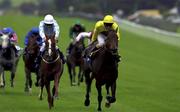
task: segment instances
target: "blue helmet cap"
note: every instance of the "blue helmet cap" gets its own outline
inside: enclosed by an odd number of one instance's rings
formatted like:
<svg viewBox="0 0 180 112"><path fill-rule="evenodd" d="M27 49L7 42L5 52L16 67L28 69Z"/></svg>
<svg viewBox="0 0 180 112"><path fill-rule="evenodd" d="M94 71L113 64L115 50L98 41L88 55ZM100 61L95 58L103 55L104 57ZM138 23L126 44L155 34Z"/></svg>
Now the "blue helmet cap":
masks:
<svg viewBox="0 0 180 112"><path fill-rule="evenodd" d="M39 28L38 27L34 27L30 30L35 33L39 33Z"/></svg>
<svg viewBox="0 0 180 112"><path fill-rule="evenodd" d="M11 33L13 33L14 32L12 28L8 27L7 28L3 28L2 33L6 34Z"/></svg>

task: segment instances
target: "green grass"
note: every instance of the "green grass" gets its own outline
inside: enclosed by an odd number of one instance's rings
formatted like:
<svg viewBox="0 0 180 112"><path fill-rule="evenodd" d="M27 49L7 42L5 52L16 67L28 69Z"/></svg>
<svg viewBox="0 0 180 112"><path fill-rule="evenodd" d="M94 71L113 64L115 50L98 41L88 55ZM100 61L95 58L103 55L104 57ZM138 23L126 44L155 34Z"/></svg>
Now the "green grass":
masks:
<svg viewBox="0 0 180 112"><path fill-rule="evenodd" d="M117 102L108 109L104 107L104 98L102 104L103 112L178 112L180 108L180 96L179 98L180 90L180 75L179 77L180 69L180 59L179 61L180 53L180 48L149 39L127 31L122 29L121 40L119 44L122 57L122 61L119 65L119 75L117 83ZM46 98L46 91L44 91L44 101L39 101L37 96L38 96L39 89L33 86L33 93L31 96L25 93L24 92L24 85L25 81L24 72L24 65L22 59L20 61L15 79L15 88L10 88L9 75L7 71L6 80L7 84L5 90L0 89L0 110L3 112L49 112ZM59 92L60 99L55 101L55 107L50 111L57 112L95 112L97 108L97 92L94 83L92 84L91 103L90 107L85 107L83 103L85 98L85 86L84 82L80 87L71 87L69 83L69 78L65 64L65 69L60 83ZM24 16L20 16L6 16L0 17L0 26L3 27L10 26L16 31L19 38L19 43L22 48L23 46L24 37L31 27L38 26L39 22L44 17ZM70 41L68 35L69 27L75 22L77 18L63 18L55 17L60 25L61 29L61 37L59 42L59 46L64 53ZM81 19L81 22L84 23L88 30L92 30L94 26L94 22L89 21ZM105 92L103 87L103 94L105 98ZM33 80L35 77L33 74Z"/></svg>

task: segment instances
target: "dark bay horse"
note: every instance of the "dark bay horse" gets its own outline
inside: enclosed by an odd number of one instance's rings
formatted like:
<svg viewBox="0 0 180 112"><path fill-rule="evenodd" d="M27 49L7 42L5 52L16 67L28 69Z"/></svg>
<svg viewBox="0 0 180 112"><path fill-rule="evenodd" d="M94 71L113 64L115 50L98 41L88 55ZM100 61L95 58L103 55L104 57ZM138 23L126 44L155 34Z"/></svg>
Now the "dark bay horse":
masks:
<svg viewBox="0 0 180 112"><path fill-rule="evenodd" d="M113 104L116 100L116 82L118 75L118 63L115 57L116 57L115 55L117 54L118 46L118 38L115 31L109 31L108 34L106 41L105 39L105 44L102 48L98 49L94 55L94 58L91 63L91 67L88 67L87 63L86 66L85 70L86 86L86 96L85 103L84 101L85 106L89 106L90 103L89 94L91 87L91 83L94 77L96 81L96 88L98 92L98 111L101 111L102 93L102 86L104 85L106 86L107 94L106 101L107 99L106 106L107 107L109 107L112 102ZM111 93L110 95L109 88L111 88ZM90 74L91 73L93 74Z"/></svg>
<svg viewBox="0 0 180 112"><path fill-rule="evenodd" d="M45 85L47 92L48 96L48 100L49 108L50 109L54 106L53 101L54 103L54 98L57 98L58 96L58 90L60 79L62 75L63 71L63 67L62 60L61 61L59 53L56 48L56 44L54 35L50 37L48 36L46 36L45 46L45 50L42 56L42 59L40 65L40 72L39 70L40 78L40 83L41 89L39 97L41 101L42 99L43 88ZM54 85L52 90L52 94L51 96L50 85L50 81L54 81Z"/></svg>
<svg viewBox="0 0 180 112"><path fill-rule="evenodd" d="M39 77L37 68L35 68L35 59L37 58L40 48L37 42L37 37L39 36L32 36L31 38L30 36L28 43L27 47L26 47L23 55L23 59L25 68L25 75L26 79L25 86L25 92L30 92L31 94L32 88L32 82L31 73L35 73L36 75L36 81L35 85L38 86Z"/></svg>
<svg viewBox="0 0 180 112"><path fill-rule="evenodd" d="M15 55L15 51L13 47L13 46L10 41L9 36L8 34L3 34L1 37L1 43L2 43L0 47L1 47L0 50L0 73L1 81L0 85L1 87L5 87L5 76L4 71L10 71L11 73L11 87L15 86L14 85L14 80L17 66L19 59L20 56L16 57Z"/></svg>
<svg viewBox="0 0 180 112"><path fill-rule="evenodd" d="M78 79L78 84L79 86L81 81L82 83L83 77L82 69L83 65L83 60L82 53L85 48L83 41L83 39L81 39L81 40L77 42L75 41L74 40L73 44L70 54L67 55L67 65L70 78L70 82L71 86L77 85L76 84L75 78L76 74L76 70L75 70L77 66L79 68Z"/></svg>

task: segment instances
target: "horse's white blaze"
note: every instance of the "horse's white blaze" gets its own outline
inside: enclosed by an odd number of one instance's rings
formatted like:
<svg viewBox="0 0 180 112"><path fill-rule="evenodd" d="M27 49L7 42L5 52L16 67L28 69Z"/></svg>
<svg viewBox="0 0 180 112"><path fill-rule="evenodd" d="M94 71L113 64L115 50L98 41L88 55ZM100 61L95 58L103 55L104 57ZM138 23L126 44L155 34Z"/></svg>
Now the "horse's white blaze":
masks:
<svg viewBox="0 0 180 112"><path fill-rule="evenodd" d="M51 46L51 40L50 39L48 40L49 46L48 53L50 57L52 53Z"/></svg>
<svg viewBox="0 0 180 112"><path fill-rule="evenodd" d="M2 42L2 48L7 48L9 40L9 36L5 34L1 36Z"/></svg>

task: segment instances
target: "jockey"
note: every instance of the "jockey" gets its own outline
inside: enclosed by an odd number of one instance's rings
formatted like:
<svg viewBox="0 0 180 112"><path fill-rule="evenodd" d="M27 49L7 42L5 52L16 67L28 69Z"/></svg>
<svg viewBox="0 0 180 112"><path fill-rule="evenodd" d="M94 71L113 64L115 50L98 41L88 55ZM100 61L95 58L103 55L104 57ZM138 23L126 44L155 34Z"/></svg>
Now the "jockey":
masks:
<svg viewBox="0 0 180 112"><path fill-rule="evenodd" d="M17 44L18 41L17 40L18 38L16 34L12 28L8 27L5 28L3 28L0 33L0 35L7 34L9 35L9 38L13 48L15 51L15 53L16 57L20 56L20 55L19 51L22 49L17 45L14 44Z"/></svg>
<svg viewBox="0 0 180 112"><path fill-rule="evenodd" d="M42 46L43 41L42 40L42 39L39 34L39 28L37 27L33 27L27 34L24 41L24 45L27 46L29 41L29 37L30 38L34 36L38 36L37 39L37 44L40 46ZM26 46L25 49L26 51Z"/></svg>
<svg viewBox="0 0 180 112"><path fill-rule="evenodd" d="M107 37L108 31L111 30L115 30L118 37L118 40L120 40L120 32L119 25L116 23L111 15L106 15L102 21L98 21L95 25L95 26L91 40L91 43L95 42L97 39L98 43L96 45L95 49L93 49L93 51L98 48L102 47L104 45L105 41L105 40ZM120 57L117 53L117 58L118 58ZM118 60L119 62L119 59Z"/></svg>
<svg viewBox="0 0 180 112"><path fill-rule="evenodd" d="M39 31L40 37L41 37L43 42L41 48L40 47L40 52L36 62L37 62L38 65L40 62L41 57L43 52L45 48L45 43L44 43L46 38L45 34L48 35L52 35L52 33L55 33L55 38L56 42L58 42L59 32L59 26L56 21L52 15L49 14L44 17L44 20L41 21L39 25ZM63 65L65 62L64 56L63 54L56 45L56 48L60 55L60 58L62 59Z"/></svg>
<svg viewBox="0 0 180 112"><path fill-rule="evenodd" d="M78 21L70 28L69 35L70 39L71 37L71 42L68 49L67 50L68 55L70 53L73 46L73 45L72 41L75 40L73 39L77 37L79 33L84 32L85 32L85 28L83 24L80 23L80 21Z"/></svg>
<svg viewBox="0 0 180 112"><path fill-rule="evenodd" d="M83 32L85 32L85 28L83 24L80 23L80 21L78 21L70 28L69 35L72 40L80 33Z"/></svg>

